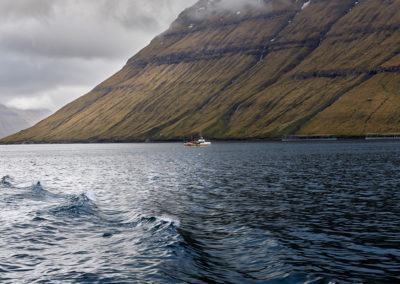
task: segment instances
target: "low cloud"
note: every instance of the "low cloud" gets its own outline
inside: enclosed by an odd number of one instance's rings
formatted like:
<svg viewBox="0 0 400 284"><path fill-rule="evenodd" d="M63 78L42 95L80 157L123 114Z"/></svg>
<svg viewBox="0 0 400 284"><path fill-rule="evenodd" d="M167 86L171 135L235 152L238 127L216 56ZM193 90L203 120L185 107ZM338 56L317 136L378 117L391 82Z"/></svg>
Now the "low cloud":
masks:
<svg viewBox="0 0 400 284"><path fill-rule="evenodd" d="M238 10L239 9L243 9L248 10L261 8L265 6L266 2L263 1L265 0L219 0L221 1L216 0L215 1L211 1L215 3L215 9L219 10L234 11Z"/></svg>
<svg viewBox="0 0 400 284"><path fill-rule="evenodd" d="M193 19L198 20L204 20L218 13L229 12L237 12L235 13L247 12L253 10L262 9L269 5L270 5L270 1L262 0L200 0L196 5L196 7L192 10L190 15Z"/></svg>

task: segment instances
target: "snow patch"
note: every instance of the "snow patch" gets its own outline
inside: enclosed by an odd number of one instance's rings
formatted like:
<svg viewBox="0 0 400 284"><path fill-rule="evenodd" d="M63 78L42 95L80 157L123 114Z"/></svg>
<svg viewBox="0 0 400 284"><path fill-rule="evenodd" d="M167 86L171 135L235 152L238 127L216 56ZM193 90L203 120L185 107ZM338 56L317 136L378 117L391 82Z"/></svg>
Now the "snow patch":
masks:
<svg viewBox="0 0 400 284"><path fill-rule="evenodd" d="M303 10L308 7L311 2L311 0L310 0L306 2L305 2L302 7L301 10Z"/></svg>

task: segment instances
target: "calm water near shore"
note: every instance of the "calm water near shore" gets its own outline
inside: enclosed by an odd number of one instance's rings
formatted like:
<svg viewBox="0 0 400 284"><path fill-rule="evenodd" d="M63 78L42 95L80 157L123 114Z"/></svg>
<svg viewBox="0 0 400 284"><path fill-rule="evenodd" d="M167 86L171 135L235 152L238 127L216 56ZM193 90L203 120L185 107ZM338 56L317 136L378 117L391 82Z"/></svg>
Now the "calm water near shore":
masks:
<svg viewBox="0 0 400 284"><path fill-rule="evenodd" d="M296 143L217 143L205 148L184 148L181 143L146 144L78 144L56 145L0 145L0 282L11 283L283 283L400 283L400 142L359 142Z"/></svg>

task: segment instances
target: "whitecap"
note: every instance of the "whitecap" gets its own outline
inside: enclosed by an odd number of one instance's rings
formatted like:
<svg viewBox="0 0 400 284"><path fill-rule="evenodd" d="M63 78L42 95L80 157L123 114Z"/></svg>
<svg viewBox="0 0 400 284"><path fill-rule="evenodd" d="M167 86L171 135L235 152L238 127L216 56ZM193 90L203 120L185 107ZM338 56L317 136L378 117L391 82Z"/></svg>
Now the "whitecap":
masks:
<svg viewBox="0 0 400 284"><path fill-rule="evenodd" d="M164 215L166 214L162 215L158 217L155 217L159 220L164 222L169 223L177 227L181 226L180 225L180 220L172 216L168 215Z"/></svg>
<svg viewBox="0 0 400 284"><path fill-rule="evenodd" d="M90 201L95 202L98 200L94 192L90 191L86 191L84 194Z"/></svg>
<svg viewBox="0 0 400 284"><path fill-rule="evenodd" d="M55 215L63 215L73 217L85 215L97 215L97 206L85 193L81 193L83 194L75 195L71 196L67 201L60 205L52 209L51 212Z"/></svg>

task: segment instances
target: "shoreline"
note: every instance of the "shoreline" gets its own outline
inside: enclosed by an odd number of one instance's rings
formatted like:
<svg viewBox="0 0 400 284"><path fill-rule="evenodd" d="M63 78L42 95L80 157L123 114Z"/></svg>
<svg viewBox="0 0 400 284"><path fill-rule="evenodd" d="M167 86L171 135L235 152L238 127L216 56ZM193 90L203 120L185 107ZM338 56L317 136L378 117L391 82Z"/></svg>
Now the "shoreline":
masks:
<svg viewBox="0 0 400 284"><path fill-rule="evenodd" d="M376 137L372 139L366 139L366 136L337 136L337 139L333 140L319 139L295 139L288 141L283 141L282 138L240 138L218 139L207 139L213 142L230 143L256 143L269 142L292 143L317 143L348 142L355 141L359 142L363 141L368 142L374 142L378 141L382 142L395 141L400 141L400 139L393 138L389 137ZM38 144L36 145L47 144L127 144L131 143L146 144L178 143L182 143L186 140L182 139L144 140L121 140L107 139L95 140L73 140L51 141L32 141L10 142L0 142L0 145L31 145Z"/></svg>

